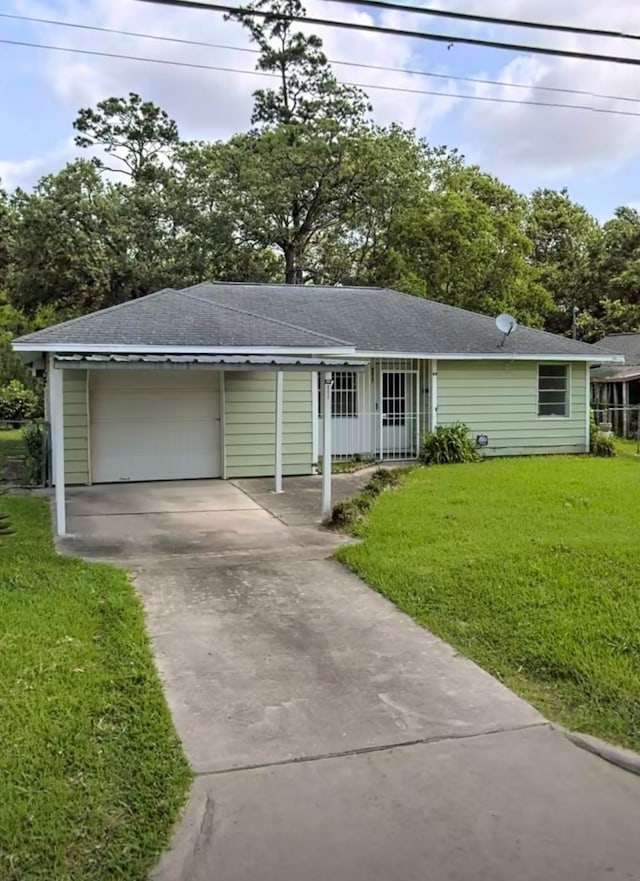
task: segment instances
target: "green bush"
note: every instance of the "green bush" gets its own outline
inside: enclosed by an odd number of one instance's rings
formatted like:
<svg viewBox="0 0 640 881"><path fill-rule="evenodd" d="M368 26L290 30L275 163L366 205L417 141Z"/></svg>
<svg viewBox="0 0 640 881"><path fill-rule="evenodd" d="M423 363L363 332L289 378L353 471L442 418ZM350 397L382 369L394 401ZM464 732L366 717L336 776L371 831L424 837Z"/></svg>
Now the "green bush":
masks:
<svg viewBox="0 0 640 881"><path fill-rule="evenodd" d="M595 438L591 442L591 447L590 451L593 456L602 457L613 457L616 455L616 451L613 437L602 433L598 432Z"/></svg>
<svg viewBox="0 0 640 881"><path fill-rule="evenodd" d="M590 418L590 451L591 455L599 457L614 457L616 453L615 445L613 436L605 434L599 431L596 424L593 411L591 411Z"/></svg>
<svg viewBox="0 0 640 881"><path fill-rule="evenodd" d="M45 435L43 425L37 422L33 422L26 426L23 432L23 439L26 452L25 459L29 472L30 479L33 484L40 485L43 481L44 453Z"/></svg>
<svg viewBox="0 0 640 881"><path fill-rule="evenodd" d="M375 496L386 489L394 487L400 482L400 469L392 469L378 468L372 474L364 488L362 494L370 493Z"/></svg>
<svg viewBox="0 0 640 881"><path fill-rule="evenodd" d="M351 499L339 502L334 505L329 523L333 527L337 529L347 529L359 520L370 508L373 502L380 493L397 485L400 481L400 469L390 469L378 468L371 476L367 483L358 495Z"/></svg>
<svg viewBox="0 0 640 881"><path fill-rule="evenodd" d="M443 426L437 426L435 430L424 435L421 447L421 461L426 465L472 462L478 461L479 457L475 446L469 435L469 428L463 423L457 422L451 425Z"/></svg>
<svg viewBox="0 0 640 881"><path fill-rule="evenodd" d="M356 500L351 499L338 502L333 506L330 525L337 529L346 529L358 520L359 520L363 513L362 509Z"/></svg>
<svg viewBox="0 0 640 881"><path fill-rule="evenodd" d="M25 386L18 380L12 380L0 390L0 421L9 422L17 426L20 422L29 420L38 415L39 404L37 394Z"/></svg>

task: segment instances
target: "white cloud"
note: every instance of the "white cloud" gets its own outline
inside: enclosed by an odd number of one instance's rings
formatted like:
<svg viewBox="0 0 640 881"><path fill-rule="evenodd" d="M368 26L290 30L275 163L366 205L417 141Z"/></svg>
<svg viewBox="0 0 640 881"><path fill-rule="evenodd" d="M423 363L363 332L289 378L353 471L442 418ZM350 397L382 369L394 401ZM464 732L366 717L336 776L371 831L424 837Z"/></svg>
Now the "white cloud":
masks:
<svg viewBox="0 0 640 881"><path fill-rule="evenodd" d="M535 176L542 182L560 183L577 176L615 172L640 154L640 118L590 111L469 101L463 116L467 153L493 172L511 177L515 174ZM611 110L640 113L640 105L615 99L540 90L540 87L559 87L604 95L640 97L637 67L600 62L520 53L500 68L492 70L489 78L530 85L528 91L504 86L475 86L474 95L528 101L568 104ZM640 5L634 0L618 0L605 6L598 0L566 0L561 4L548 0L501 0L488 5L485 0L465 0L464 4L450 2L449 7L519 19L572 24L579 26L640 32ZM535 45L544 45L585 52L640 57L638 42L492 27L487 29L494 38ZM488 76L485 69L479 76Z"/></svg>
<svg viewBox="0 0 640 881"><path fill-rule="evenodd" d="M469 158L508 180L534 179L558 185L591 174L603 176L640 155L640 118L513 104L468 101L392 90L398 88L472 94L482 97L581 104L640 112L640 104L541 91L539 86L558 86L613 95L640 95L637 68L568 59L469 49L460 44L444 54L441 46L378 34L326 28L320 30L328 57L384 67L429 69L442 73L471 73L469 59L483 57L483 67L474 72L479 77L528 84L529 90L425 78L405 73L336 65L336 74L345 81L390 87L388 91L369 88L377 123L402 122L428 138L438 124L437 140L441 140L449 120L456 121L460 146ZM71 124L79 108L92 105L108 96L135 91L159 104L178 121L183 137L224 138L249 126L253 91L269 80L235 71L211 71L117 59L33 51L34 64L40 65L43 86ZM53 8L47 0L15 0L18 12L91 24L109 28L250 48L246 33L237 23L225 22L220 14L121 0L64 0ZM617 0L604 8L599 0L429 0L425 5L490 15L640 31L640 4L635 0ZM40 25L31 31L37 40L82 49L247 70L254 68L255 56L251 53ZM391 27L411 27L613 54L639 54L639 45L630 41L599 39L411 16L388 11L380 20ZM368 23L374 21L366 11L316 0L307 0L309 15ZM5 177L25 183L33 181L43 168L51 170L55 151L47 157L3 164Z"/></svg>
<svg viewBox="0 0 640 881"><path fill-rule="evenodd" d="M177 120L183 138L224 138L249 126L254 90L269 83L268 78L236 71L253 71L257 55L244 52L199 46L40 24L32 26L36 40L81 49L221 67L229 70L213 71L103 57L57 53L34 55L34 60L41 65L43 84L69 120L69 129L80 107L91 106L106 97L135 91L158 104ZM86 23L116 30L170 36L180 39L251 48L247 35L238 23L224 21L221 14L120 0L65 0L54 15L46 0L18 0L21 14ZM390 90L370 89L375 121L385 124L397 120L426 134L435 120L449 112L454 99L399 92L392 88L424 89L424 79L404 73L336 66L336 74L346 82L384 86ZM328 57L388 67L417 66L410 41L383 35L324 28L322 35ZM307 12L318 17L336 17L336 6L317 0L310 0ZM31 174L33 181L47 158L19 162L21 181ZM374 21L365 12L340 7L340 17L367 23ZM7 168L9 178L16 175L16 169Z"/></svg>
<svg viewBox="0 0 640 881"><path fill-rule="evenodd" d="M43 176L58 170L77 154L73 142L70 140L42 156L34 158L28 158L21 160L0 160L0 183L4 189L11 191L19 187L27 190L39 179Z"/></svg>

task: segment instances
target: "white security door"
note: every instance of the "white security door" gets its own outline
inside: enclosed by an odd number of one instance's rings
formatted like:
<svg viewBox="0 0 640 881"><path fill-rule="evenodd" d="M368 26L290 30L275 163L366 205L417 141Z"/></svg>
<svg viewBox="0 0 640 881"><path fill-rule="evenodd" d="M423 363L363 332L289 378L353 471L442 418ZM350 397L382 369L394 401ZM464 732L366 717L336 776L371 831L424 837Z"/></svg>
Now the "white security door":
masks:
<svg viewBox="0 0 640 881"><path fill-rule="evenodd" d="M418 400L418 384L416 371L399 371L383 370L381 374L381 418L382 456L386 459L396 459L415 458L418 453Z"/></svg>
<svg viewBox="0 0 640 881"><path fill-rule="evenodd" d="M179 370L114 369L92 371L90 375L90 405L92 482L168 480L221 477L221 458L219 372Z"/></svg>

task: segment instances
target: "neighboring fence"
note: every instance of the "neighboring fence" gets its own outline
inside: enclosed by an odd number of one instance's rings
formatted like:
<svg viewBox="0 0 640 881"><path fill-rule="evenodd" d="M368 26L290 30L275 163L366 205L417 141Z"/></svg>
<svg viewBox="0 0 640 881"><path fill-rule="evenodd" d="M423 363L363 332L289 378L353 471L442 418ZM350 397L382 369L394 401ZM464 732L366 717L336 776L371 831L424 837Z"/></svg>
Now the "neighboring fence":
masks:
<svg viewBox="0 0 640 881"><path fill-rule="evenodd" d="M28 421L0 421L0 481L17 486L41 487L50 485L50 433L48 424L42 420L30 420Z"/></svg>
<svg viewBox="0 0 640 881"><path fill-rule="evenodd" d="M624 407L620 406L597 406L592 406L592 410L595 420L598 425L605 423L611 425L612 430L617 436L629 439L635 439L640 446L640 405L636 405Z"/></svg>

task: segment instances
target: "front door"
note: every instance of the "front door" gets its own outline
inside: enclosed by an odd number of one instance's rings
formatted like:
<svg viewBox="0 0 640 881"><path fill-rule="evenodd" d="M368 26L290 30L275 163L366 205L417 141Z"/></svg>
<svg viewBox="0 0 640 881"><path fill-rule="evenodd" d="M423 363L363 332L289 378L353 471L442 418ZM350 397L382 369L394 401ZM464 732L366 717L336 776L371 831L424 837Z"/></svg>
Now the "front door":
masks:
<svg viewBox="0 0 640 881"><path fill-rule="evenodd" d="M396 459L415 458L418 454L418 385L416 371L393 371L383 370L381 376L381 451L384 459Z"/></svg>

